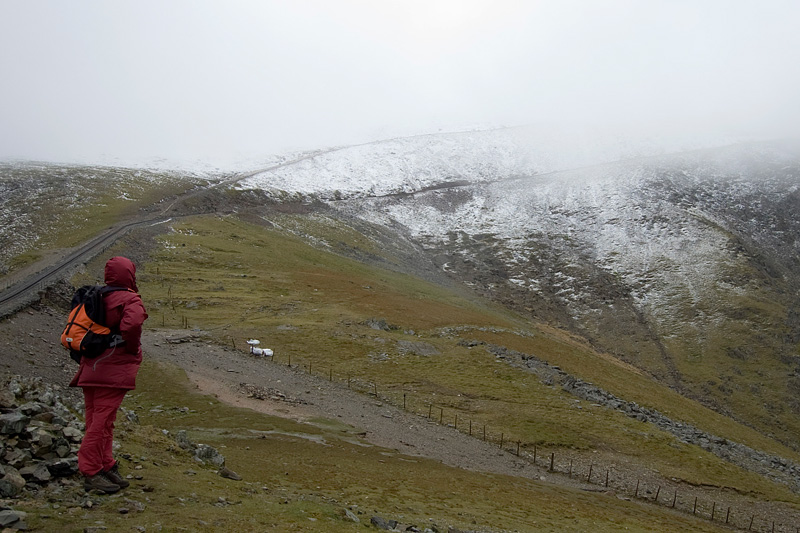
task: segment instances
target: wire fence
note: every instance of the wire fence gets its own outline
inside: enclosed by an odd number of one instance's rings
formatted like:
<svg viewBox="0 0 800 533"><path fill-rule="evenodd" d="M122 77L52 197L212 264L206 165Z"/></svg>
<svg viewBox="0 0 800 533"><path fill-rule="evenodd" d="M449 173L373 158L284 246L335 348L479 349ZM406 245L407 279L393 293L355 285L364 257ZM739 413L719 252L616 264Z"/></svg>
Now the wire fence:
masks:
<svg viewBox="0 0 800 533"><path fill-rule="evenodd" d="M473 438L480 439L522 459L534 466L556 475L562 475L634 500L665 507L735 529L764 533L800 533L800 523L788 524L763 515L696 494L692 490L640 478L635 475L626 474L617 466L609 467L596 462L577 461L566 452L549 450L534 444L511 438L505 432L493 430L483 423L474 421L456 408L431 402L425 399L417 400L411 392L388 388L384 390L377 382L361 379L351 373L338 373L331 367L316 367L312 361L293 360L289 353L280 363L275 355L271 359L273 363L286 365L320 378L346 385L351 391L372 396L381 401L433 422L453 428Z"/></svg>

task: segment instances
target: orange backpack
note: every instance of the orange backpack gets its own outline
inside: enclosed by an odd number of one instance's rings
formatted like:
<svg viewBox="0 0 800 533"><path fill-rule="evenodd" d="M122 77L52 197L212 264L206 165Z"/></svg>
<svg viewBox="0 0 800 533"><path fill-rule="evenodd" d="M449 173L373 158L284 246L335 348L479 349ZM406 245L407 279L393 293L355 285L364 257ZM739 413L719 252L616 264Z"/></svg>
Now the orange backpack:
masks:
<svg viewBox="0 0 800 533"><path fill-rule="evenodd" d="M120 343L115 341L116 334L105 323L105 309L103 303L103 295L109 292L128 289L115 287L87 285L78 289L73 297L71 307L66 326L61 336L61 344L70 351L70 355L73 360L80 362L81 357L94 358L98 356L111 346Z"/></svg>

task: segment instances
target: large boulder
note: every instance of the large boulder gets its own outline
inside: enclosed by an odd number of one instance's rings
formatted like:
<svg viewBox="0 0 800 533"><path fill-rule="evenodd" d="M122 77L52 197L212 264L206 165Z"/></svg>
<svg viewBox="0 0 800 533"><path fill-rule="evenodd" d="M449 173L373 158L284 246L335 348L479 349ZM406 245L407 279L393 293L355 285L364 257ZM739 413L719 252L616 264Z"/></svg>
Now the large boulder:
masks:
<svg viewBox="0 0 800 533"><path fill-rule="evenodd" d="M11 412L0 415L0 434L9 435L16 435L22 433L29 422L30 418L22 413L17 411Z"/></svg>

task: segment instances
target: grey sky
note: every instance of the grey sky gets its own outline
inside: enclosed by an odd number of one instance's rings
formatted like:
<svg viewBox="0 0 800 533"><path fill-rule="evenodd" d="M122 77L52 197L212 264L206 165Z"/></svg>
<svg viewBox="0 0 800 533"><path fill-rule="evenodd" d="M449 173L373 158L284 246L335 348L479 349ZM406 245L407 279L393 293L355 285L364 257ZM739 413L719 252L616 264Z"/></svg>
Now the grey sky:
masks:
<svg viewBox="0 0 800 533"><path fill-rule="evenodd" d="M587 124L682 129L713 127L744 134L784 135L800 122L800 1L673 0L535 1L416 0L288 1L90 1L0 0L0 156L60 161L131 160L159 157L222 164L286 151L370 140L399 134L518 123Z"/></svg>

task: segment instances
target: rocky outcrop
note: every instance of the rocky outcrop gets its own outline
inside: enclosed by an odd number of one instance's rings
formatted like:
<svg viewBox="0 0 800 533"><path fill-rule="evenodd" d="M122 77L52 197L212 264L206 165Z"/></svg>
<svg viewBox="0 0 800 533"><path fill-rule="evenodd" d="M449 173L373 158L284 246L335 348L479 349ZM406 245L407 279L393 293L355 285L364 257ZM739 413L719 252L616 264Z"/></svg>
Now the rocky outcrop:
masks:
<svg viewBox="0 0 800 533"><path fill-rule="evenodd" d="M16 498L24 492L35 492L45 485L58 482L59 478L66 478L78 472L77 451L83 436L83 423L76 414L81 408L66 397L59 388L46 384L40 379L13 378L0 385L0 498Z"/></svg>
<svg viewBox="0 0 800 533"><path fill-rule="evenodd" d="M26 378L14 377L0 384L0 498L7 500L24 498L46 490L57 492L65 486L75 485L73 478L78 472L77 452L83 436L84 425L76 414L82 410L82 406L69 398L61 388L44 383L40 378ZM3 505L0 509L0 527L23 530L27 528L24 513Z"/></svg>
<svg viewBox="0 0 800 533"><path fill-rule="evenodd" d="M182 449L192 454L195 461L214 466L218 468L218 475L227 479L238 481L242 479L240 475L225 466L225 457L216 449L209 445L200 443L200 444L195 443L190 440L185 430L179 430L175 435L175 439L178 446Z"/></svg>
<svg viewBox="0 0 800 533"><path fill-rule="evenodd" d="M487 350L498 358L519 367L525 368L537 375L541 382L549 386L556 385L582 400L619 411L642 422L651 423L661 429L670 433L684 443L698 446L731 463L786 485L796 492L800 492L800 465L784 458L772 455L703 431L690 424L674 420L656 410L641 406L634 402L626 401L599 387L569 374L559 368L539 359L532 355L519 352L495 345L487 345Z"/></svg>

